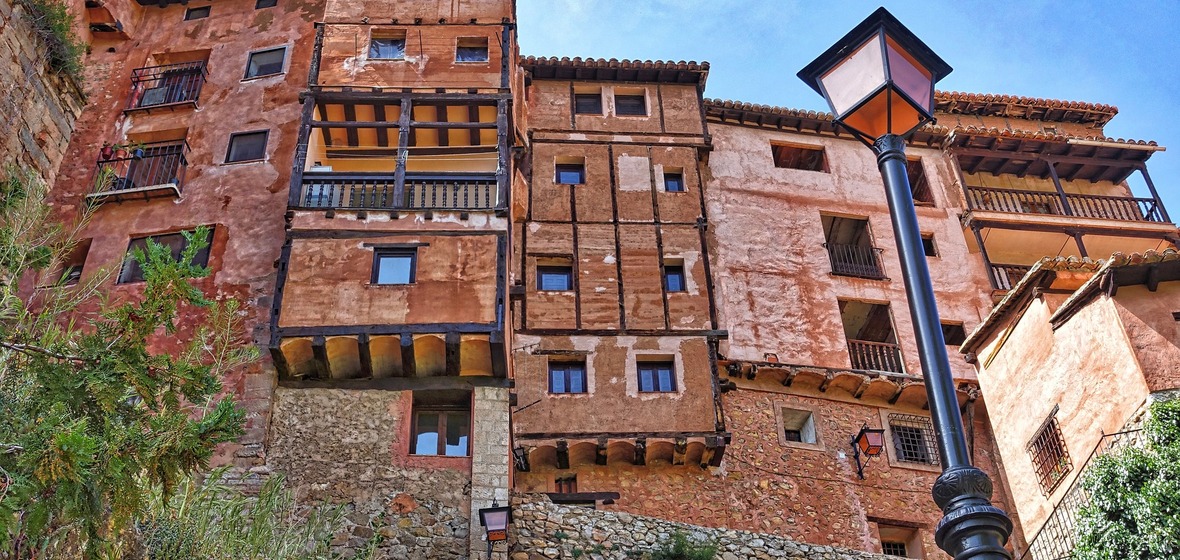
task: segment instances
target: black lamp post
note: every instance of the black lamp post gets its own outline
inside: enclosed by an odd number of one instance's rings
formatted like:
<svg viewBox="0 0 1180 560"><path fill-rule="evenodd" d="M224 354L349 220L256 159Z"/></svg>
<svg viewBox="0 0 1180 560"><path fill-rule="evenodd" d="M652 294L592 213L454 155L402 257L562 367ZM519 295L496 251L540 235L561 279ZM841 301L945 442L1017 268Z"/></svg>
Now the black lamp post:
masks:
<svg viewBox="0 0 1180 560"><path fill-rule="evenodd" d="M826 98L833 112L834 121L874 150L884 182L923 372L932 419L937 435L943 470L932 490L933 498L945 515L936 528L936 541L941 548L956 559L1012 560L1004 546L1013 527L1005 512L991 505L992 483L984 472L971 465L954 385L906 171L905 140L922 125L933 121L934 84L953 69L882 7L797 74L801 79Z"/></svg>

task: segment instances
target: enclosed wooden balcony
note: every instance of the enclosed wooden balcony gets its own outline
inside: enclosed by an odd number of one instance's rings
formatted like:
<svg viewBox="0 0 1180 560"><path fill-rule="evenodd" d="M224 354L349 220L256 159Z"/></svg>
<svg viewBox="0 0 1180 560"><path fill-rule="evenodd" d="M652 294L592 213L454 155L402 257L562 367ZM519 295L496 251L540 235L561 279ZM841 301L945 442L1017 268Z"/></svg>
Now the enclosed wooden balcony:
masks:
<svg viewBox="0 0 1180 560"><path fill-rule="evenodd" d="M305 383L329 386L358 386L364 383L395 386L398 380L440 377L472 377L505 378L506 362L502 337L487 333L404 333L372 335L364 334L319 335L284 337L272 353L282 383Z"/></svg>
<svg viewBox="0 0 1180 560"><path fill-rule="evenodd" d="M496 174L480 173L444 173L434 174L406 173L402 189L398 188L396 174L378 173L310 173L303 174L301 191L297 207L312 209L429 209L488 210L496 208L499 202Z"/></svg>
<svg viewBox="0 0 1180 560"><path fill-rule="evenodd" d="M986 211L1068 216L1109 220L1159 222L1165 222L1161 204L1156 199L1078 194L1060 194L1056 192L992 188L973 186L965 186L968 209Z"/></svg>

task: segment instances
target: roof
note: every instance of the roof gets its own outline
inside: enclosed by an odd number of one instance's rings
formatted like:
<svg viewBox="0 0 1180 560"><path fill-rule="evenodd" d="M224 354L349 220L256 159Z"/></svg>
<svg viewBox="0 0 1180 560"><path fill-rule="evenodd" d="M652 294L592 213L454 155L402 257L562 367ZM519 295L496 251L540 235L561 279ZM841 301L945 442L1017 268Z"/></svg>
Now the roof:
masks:
<svg viewBox="0 0 1180 560"><path fill-rule="evenodd" d="M997 94L935 91L935 110L946 113L991 116L1014 117L1023 119L1090 124L1102 126L1109 122L1118 112L1118 107L1111 105L1083 102Z"/></svg>
<svg viewBox="0 0 1180 560"><path fill-rule="evenodd" d="M704 85L707 78L709 62L679 61L626 60L593 58L546 57L526 56L520 60L520 65L536 79L675 83Z"/></svg>
<svg viewBox="0 0 1180 560"><path fill-rule="evenodd" d="M1170 248L1160 252L1152 250L1133 254L1115 253L1108 259L1095 261L1087 258L1067 257L1046 257L1037 262L992 310L986 318L973 330L960 347L960 352L967 353L976 350L990 334L994 332L1008 315L1025 308L1035 295L1036 289L1049 287L1060 272L1088 273L1092 276L1071 294L1053 314L1050 320L1055 328L1063 324L1086 303L1104 290L1112 297L1119 285L1146 284L1152 292L1159 281L1180 280L1180 252Z"/></svg>
<svg viewBox="0 0 1180 560"><path fill-rule="evenodd" d="M848 133L835 124L831 113L788 108L737 101L705 98L703 102L707 117L717 122L760 127L769 127L781 130L790 130L840 136ZM950 129L937 125L925 125L916 132L910 140L910 144L925 144L931 146L942 141Z"/></svg>

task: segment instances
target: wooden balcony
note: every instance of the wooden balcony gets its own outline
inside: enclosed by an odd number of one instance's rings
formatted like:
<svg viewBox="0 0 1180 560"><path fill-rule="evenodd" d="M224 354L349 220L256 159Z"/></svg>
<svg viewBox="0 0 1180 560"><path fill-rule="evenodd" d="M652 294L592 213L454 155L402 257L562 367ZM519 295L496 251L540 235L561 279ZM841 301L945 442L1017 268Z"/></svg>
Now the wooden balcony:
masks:
<svg viewBox="0 0 1180 560"><path fill-rule="evenodd" d="M318 173L308 172L303 174L301 191L297 207L308 209L352 209L391 210L395 209L488 210L496 208L499 202L497 177L493 174L426 174L406 173L403 191L397 191L395 174L351 173Z"/></svg>
<svg viewBox="0 0 1180 560"><path fill-rule="evenodd" d="M281 336L279 343L270 349L282 383L292 386L318 386L398 388L411 380L419 380L417 386L422 387L421 378L504 378L506 374L506 361L502 336L490 328L482 332L410 332L391 326L386 334L353 333L331 328L312 329L306 328L284 329L288 331L317 331L325 333L293 332L293 336ZM439 325L439 329L446 329L448 325Z"/></svg>
<svg viewBox="0 0 1180 560"><path fill-rule="evenodd" d="M195 105L207 75L207 67L204 60L195 61L139 68L132 70L132 86L126 111L147 110L158 108L173 108L184 105Z"/></svg>
<svg viewBox="0 0 1180 560"><path fill-rule="evenodd" d="M879 255L881 250L877 248L853 245L830 243L825 243L830 259L833 274L839 275L878 280L886 279Z"/></svg>
<svg viewBox="0 0 1180 560"><path fill-rule="evenodd" d="M848 345L852 368L861 370L906 373L900 350L897 344L856 340L849 340Z"/></svg>
<svg viewBox="0 0 1180 560"><path fill-rule="evenodd" d="M183 186L187 162L185 155L187 144L183 141L146 144L125 156L97 161L97 183L93 192L86 197L93 203L102 203L110 201L141 200L179 197Z"/></svg>
<svg viewBox="0 0 1180 560"><path fill-rule="evenodd" d="M1150 198L1143 198L1071 194L1062 195L1051 191L1034 191L967 186L965 190L969 209L996 212L1067 216L1110 220L1166 223L1157 200Z"/></svg>
<svg viewBox="0 0 1180 560"><path fill-rule="evenodd" d="M1009 290L1019 282L1031 268L1031 266L1002 264L990 264L990 277L993 287L997 290Z"/></svg>

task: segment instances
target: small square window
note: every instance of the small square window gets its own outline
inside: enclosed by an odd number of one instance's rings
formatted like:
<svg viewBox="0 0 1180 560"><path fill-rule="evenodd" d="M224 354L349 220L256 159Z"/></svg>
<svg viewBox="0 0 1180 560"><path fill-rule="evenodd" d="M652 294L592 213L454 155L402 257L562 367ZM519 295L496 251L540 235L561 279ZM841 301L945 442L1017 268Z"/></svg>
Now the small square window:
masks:
<svg viewBox="0 0 1180 560"><path fill-rule="evenodd" d="M185 21L207 18L210 14L211 10L211 6L203 6L205 7L190 8L186 10L184 18Z"/></svg>
<svg viewBox="0 0 1180 560"><path fill-rule="evenodd" d="M414 410L413 455L464 456L469 455L469 431L470 415L469 411L445 410L436 410L428 408Z"/></svg>
<svg viewBox="0 0 1180 560"><path fill-rule="evenodd" d="M891 556L907 557L907 552L906 543L902 542L886 541L882 541L883 554Z"/></svg>
<svg viewBox="0 0 1180 560"><path fill-rule="evenodd" d="M250 53L246 70L245 79L281 74L283 71L286 49L284 46L279 48L271 49Z"/></svg>
<svg viewBox="0 0 1180 560"><path fill-rule="evenodd" d="M406 41L404 32L379 32L375 31L370 39L368 55L368 59L389 60L404 60Z"/></svg>
<svg viewBox="0 0 1180 560"><path fill-rule="evenodd" d="M549 265L549 266L537 266L537 282L538 290L543 291L568 291L572 290L572 266L559 266Z"/></svg>
<svg viewBox="0 0 1180 560"><path fill-rule="evenodd" d="M930 257L937 257L938 255L937 249L935 243L933 234L921 234L922 245L925 256Z"/></svg>
<svg viewBox="0 0 1180 560"><path fill-rule="evenodd" d="M965 341L966 335L964 327L962 323L942 323L941 326L945 344L950 345L959 346Z"/></svg>
<svg viewBox="0 0 1180 560"><path fill-rule="evenodd" d="M416 279L416 261L417 251L413 249L380 250L375 250L373 272L370 283L380 285L398 285L413 284Z"/></svg>
<svg viewBox="0 0 1180 560"><path fill-rule="evenodd" d="M226 163L264 160L268 136L268 131L254 131L256 132L235 133L231 135L226 158Z"/></svg>
<svg viewBox="0 0 1180 560"><path fill-rule="evenodd" d="M61 272L58 278L58 285L67 286L76 285L80 280L83 271L84 265L91 243L91 239L87 239L80 242L72 248L68 255L63 260Z"/></svg>
<svg viewBox="0 0 1180 560"><path fill-rule="evenodd" d="M615 103L615 114L621 116L648 116L645 95L641 94L624 94L616 93L614 97Z"/></svg>
<svg viewBox="0 0 1180 560"><path fill-rule="evenodd" d="M920 204L930 205L934 203L928 180L920 158L919 159L907 160L906 168L914 202Z"/></svg>
<svg viewBox="0 0 1180 560"><path fill-rule="evenodd" d="M485 37L473 37L471 38L459 38L457 42L456 53L456 62L488 62L489 56L488 39Z"/></svg>
<svg viewBox="0 0 1180 560"><path fill-rule="evenodd" d="M790 145L781 145L775 144L771 146L775 167L822 172L827 172L825 153L822 147L814 147Z"/></svg>
<svg viewBox="0 0 1180 560"><path fill-rule="evenodd" d="M638 377L639 392L676 392L675 368L672 361L660 361L658 362L641 362L637 363Z"/></svg>
<svg viewBox="0 0 1180 560"><path fill-rule="evenodd" d="M575 93L575 114L585 114L602 115L602 96L600 91L593 93Z"/></svg>
<svg viewBox="0 0 1180 560"><path fill-rule="evenodd" d="M131 240L117 282L119 284L135 283L144 281L144 273L139 262L131 255L136 250L146 251L149 240L169 248L173 259L179 262L184 251L188 245L188 241L183 233L176 233L136 238ZM205 247L196 253L192 262L194 266L207 266L212 242L213 229L209 228Z"/></svg>
<svg viewBox="0 0 1180 560"><path fill-rule="evenodd" d="M277 5L278 0L256 0L255 9L261 9L273 7Z"/></svg>
<svg viewBox="0 0 1180 560"><path fill-rule="evenodd" d="M664 271L665 288L667 292L682 292L686 290L685 273L683 264L665 264Z"/></svg>
<svg viewBox="0 0 1180 560"><path fill-rule="evenodd" d="M670 172L664 171L664 184L666 192L685 192L685 184L682 172Z"/></svg>
<svg viewBox="0 0 1180 560"><path fill-rule="evenodd" d="M889 425L893 440L896 459L900 462L916 463L928 465L939 465L940 463L933 427L929 418L920 416L903 414L889 414Z"/></svg>
<svg viewBox="0 0 1180 560"><path fill-rule="evenodd" d="M784 407L780 409L782 420L782 427L785 441L810 444L817 444L817 437L813 413L809 411L788 408Z"/></svg>
<svg viewBox="0 0 1180 560"><path fill-rule="evenodd" d="M560 163L555 165L555 183L560 184L585 184L585 168L584 164L564 164Z"/></svg>
<svg viewBox="0 0 1180 560"><path fill-rule="evenodd" d="M1056 418L1058 408L1054 407L1048 418L1041 426L1028 444L1027 449L1033 462L1043 494L1048 495L1064 480L1066 475L1072 470L1072 463Z"/></svg>
<svg viewBox="0 0 1180 560"><path fill-rule="evenodd" d="M906 558L923 558L921 539L918 530L911 527L895 526L878 523L878 533L880 540L883 554L891 556Z"/></svg>
<svg viewBox="0 0 1180 560"><path fill-rule="evenodd" d="M549 362L549 392L553 394L578 394L587 392L585 361L580 362Z"/></svg>

